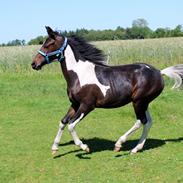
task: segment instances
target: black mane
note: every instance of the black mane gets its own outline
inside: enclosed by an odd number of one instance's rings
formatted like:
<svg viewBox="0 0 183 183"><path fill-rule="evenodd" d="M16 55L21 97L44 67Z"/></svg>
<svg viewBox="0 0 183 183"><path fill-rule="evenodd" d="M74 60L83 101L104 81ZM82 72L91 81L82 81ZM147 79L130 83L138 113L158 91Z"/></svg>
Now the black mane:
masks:
<svg viewBox="0 0 183 183"><path fill-rule="evenodd" d="M84 38L73 35L74 36L69 37L68 39L68 43L71 47L74 53L76 60L88 61L97 64L102 65L106 65L106 57L103 52L103 51L97 48L93 45L87 42Z"/></svg>

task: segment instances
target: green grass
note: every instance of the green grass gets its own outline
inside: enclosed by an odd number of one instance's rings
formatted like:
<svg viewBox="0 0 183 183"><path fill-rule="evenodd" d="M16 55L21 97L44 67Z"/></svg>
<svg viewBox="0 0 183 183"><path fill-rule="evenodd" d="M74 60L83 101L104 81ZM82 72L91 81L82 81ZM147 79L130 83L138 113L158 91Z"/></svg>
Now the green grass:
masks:
<svg viewBox="0 0 183 183"><path fill-rule="evenodd" d="M132 63L137 62L145 62L161 68L162 67L168 66L174 64L182 63L183 53L183 38L166 38L161 39L153 39L137 40L107 41L99 42L95 44L103 50L104 50L106 54L110 55L109 63L112 65L115 64L115 65Z"/></svg>
<svg viewBox="0 0 183 183"><path fill-rule="evenodd" d="M183 57L183 37L176 38L170 38L154 39L136 40L106 41L94 42L95 45L104 51L106 55L109 55L109 64L114 65L125 64L137 62L145 62L153 65L159 68L161 68L176 64L182 63ZM12 71L13 72L20 72L25 71L32 72L30 67L30 63L33 57L36 53L40 46L18 46L16 47L0 47L0 72ZM47 71L51 71L52 73L52 68L56 69L57 67L51 65L51 69L46 67Z"/></svg>
<svg viewBox="0 0 183 183"><path fill-rule="evenodd" d="M171 91L171 83L167 82L167 86L161 95L150 105L150 109L154 122L149 135L147 142L143 151L133 156L129 155L129 150L135 145L141 134L140 130L125 143L122 151L118 153L113 152L114 143L118 138L132 126L135 121L135 117L133 109L130 104L121 108L110 110L97 109L88 115L76 128L79 136L90 146L92 153L87 154L74 145L71 137L66 128L64 132L57 157L53 158L51 154L51 146L57 131L59 122L66 112L69 106L69 102L66 93L66 84L60 72L59 64L55 63L44 67L41 72L36 72L31 70L30 65L33 55L38 47L29 47L0 48L0 141L1 145L0 150L0 182L11 182L23 183L46 182L87 183L92 182L96 183L111 182L117 183L122 182L161 182L183 182L183 122L182 118L183 114L183 91ZM136 48L137 50L141 48L143 52L134 51L133 58L137 60L141 59L150 63L159 68L163 68L169 65L175 65L183 60L182 50L183 38L175 39L146 40L138 41L100 42L94 43L99 47L103 49L107 54L107 49L112 50L110 63L118 64L129 63L133 62L130 53ZM163 49L166 53L162 40L167 43L167 49L171 50L173 56L166 59L167 55L163 56ZM157 51L152 60L147 55L153 50L147 46L150 45ZM139 48L133 45L145 43ZM127 49L124 53L121 50ZM159 61L155 62L159 57Z"/></svg>

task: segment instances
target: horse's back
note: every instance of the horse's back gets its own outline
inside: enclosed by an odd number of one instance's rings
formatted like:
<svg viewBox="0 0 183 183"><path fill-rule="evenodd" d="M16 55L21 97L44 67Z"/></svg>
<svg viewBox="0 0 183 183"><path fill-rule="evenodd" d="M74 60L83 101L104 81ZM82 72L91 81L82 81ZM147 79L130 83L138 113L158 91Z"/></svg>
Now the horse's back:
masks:
<svg viewBox="0 0 183 183"><path fill-rule="evenodd" d="M102 67L100 66L96 67L96 74L98 79L102 84L111 86L110 87L110 88L107 92L107 94L103 100L102 101L102 106L100 107L118 107L126 104L132 101L133 102L137 100L144 99L146 99L150 101L152 100L160 94L163 89L164 85L163 79L159 70L150 65L142 63L138 63L136 64L132 64L108 67Z"/></svg>

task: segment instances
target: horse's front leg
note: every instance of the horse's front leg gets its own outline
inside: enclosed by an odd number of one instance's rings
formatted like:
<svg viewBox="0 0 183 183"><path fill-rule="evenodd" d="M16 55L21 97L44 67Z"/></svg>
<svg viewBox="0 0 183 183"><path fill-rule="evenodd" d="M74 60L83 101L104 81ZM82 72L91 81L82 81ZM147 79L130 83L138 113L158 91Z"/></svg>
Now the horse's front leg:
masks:
<svg viewBox="0 0 183 183"><path fill-rule="evenodd" d="M68 127L68 129L73 138L75 144L81 148L83 150L87 152L91 151L90 150L89 147L80 140L75 130L76 125L92 110L94 109L93 105L86 104L82 103L79 108L78 110L69 122Z"/></svg>
<svg viewBox="0 0 183 183"><path fill-rule="evenodd" d="M74 115L76 112L76 111L75 107L71 106L68 111L66 115L64 117L60 122L59 127L57 134L55 138L51 149L52 149L52 154L54 155L58 150L58 146L60 141L65 127L69 121Z"/></svg>

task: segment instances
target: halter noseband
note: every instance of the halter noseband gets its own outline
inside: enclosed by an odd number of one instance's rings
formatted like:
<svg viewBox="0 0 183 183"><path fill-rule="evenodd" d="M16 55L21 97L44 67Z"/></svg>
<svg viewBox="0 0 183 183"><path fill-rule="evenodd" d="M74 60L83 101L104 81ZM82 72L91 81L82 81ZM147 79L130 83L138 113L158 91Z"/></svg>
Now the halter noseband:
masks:
<svg viewBox="0 0 183 183"><path fill-rule="evenodd" d="M57 58L59 62L63 61L65 58L63 53L67 45L67 37L65 37L64 42L62 46L62 47L55 51L48 53L42 52L44 51L39 50L38 53L45 57L45 59L48 65L49 64L54 60L50 60L49 57L51 56L55 56L56 58L56 60Z"/></svg>

